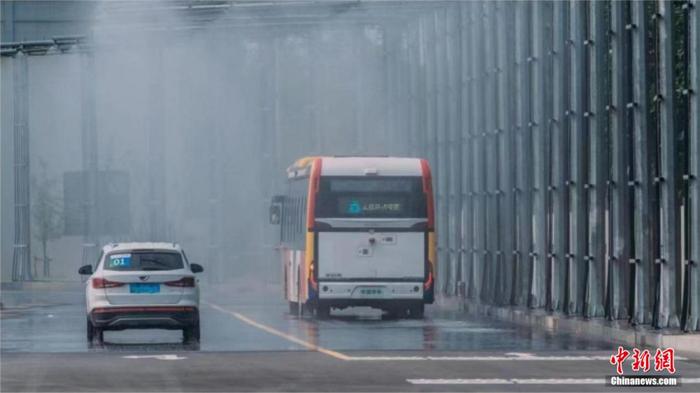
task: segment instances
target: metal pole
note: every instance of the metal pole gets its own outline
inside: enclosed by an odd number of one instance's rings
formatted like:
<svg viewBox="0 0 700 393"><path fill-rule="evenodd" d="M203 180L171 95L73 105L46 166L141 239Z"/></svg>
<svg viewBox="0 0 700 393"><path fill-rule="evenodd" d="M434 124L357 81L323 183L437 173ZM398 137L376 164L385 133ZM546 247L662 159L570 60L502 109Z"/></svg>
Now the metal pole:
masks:
<svg viewBox="0 0 700 393"><path fill-rule="evenodd" d="M155 61L151 69L151 75L149 87L150 101L152 107L149 118L150 122L147 133L148 190L148 213L150 229L149 237L151 241L166 241L165 216L165 176L164 135L163 79L163 51L158 44L153 44L159 47L154 48Z"/></svg>
<svg viewBox="0 0 700 393"><path fill-rule="evenodd" d="M463 118L461 126L462 176L462 196L463 200L461 256L462 264L462 295L466 297L470 283L472 267L473 231L473 180L471 164L472 160L471 155L473 150L472 145L471 130L474 120L473 100L474 78L472 65L473 41L470 34L474 21L473 11L474 3L460 3L462 22L461 30L462 42L462 106L461 111Z"/></svg>
<svg viewBox="0 0 700 393"><path fill-rule="evenodd" d="M497 266L498 230L498 218L497 197L498 181L497 140L497 102L496 58L497 54L495 49L496 37L494 30L494 3L485 2L484 7L482 36L486 41L488 46L483 54L484 60L484 90L482 90L482 98L485 102L485 119L482 130L483 149L485 154L483 172L485 188L483 197L486 214L485 228L486 236L486 247L484 261L484 277L483 300L488 303L495 303Z"/></svg>
<svg viewBox="0 0 700 393"><path fill-rule="evenodd" d="M481 295L485 249L485 230L484 225L486 217L485 213L483 175L482 167L483 145L482 141L484 104L482 99L483 85L483 67L481 54L483 41L481 31L483 8L483 3L473 3L474 21L472 25L472 66L474 81L472 92L472 100L474 111L472 128L473 190L473 237L473 258L471 276L471 283L469 287L469 299L478 300Z"/></svg>
<svg viewBox="0 0 700 393"><path fill-rule="evenodd" d="M448 111L448 133L447 137L449 154L449 182L448 186L449 202L449 210L448 214L449 222L449 250L451 270L449 293L453 295L457 294L457 284L460 272L460 239L461 195L461 183L460 170L461 166L460 139L461 115L460 117L461 101L460 71L461 63L459 53L458 19L459 15L457 5L448 8L450 12L445 12L446 24L446 54L448 89L448 97L447 101Z"/></svg>
<svg viewBox="0 0 700 393"><path fill-rule="evenodd" d="M627 183L628 163L628 129L626 107L628 101L627 90L629 72L627 68L627 44L628 34L625 28L626 24L625 3L617 1L612 3L611 17L612 27L611 35L612 39L612 102L610 107L611 121L611 146L612 154L611 178L609 185L611 196L611 205L610 209L611 219L612 241L610 245L611 253L608 269L608 283L607 315L612 319L620 319L627 316L626 292L627 286L627 274L629 263L629 230L630 224L628 211L630 203Z"/></svg>
<svg viewBox="0 0 700 393"><path fill-rule="evenodd" d="M590 32L588 41L589 51L589 108L587 115L589 131L587 141L589 145L589 154L588 181L586 187L588 191L588 254L586 258L586 284L584 306L583 312L587 318L598 317L604 314L603 304L606 250L605 245L605 227L607 164L607 152L605 139L608 121L606 109L607 69L608 44L606 37L605 8L609 5L604 2L590 2L589 25Z"/></svg>
<svg viewBox="0 0 700 393"><path fill-rule="evenodd" d="M700 330L700 238L700 100L698 95L700 90L700 12L698 0L690 1L689 20L690 31L689 42L690 83L689 108L690 128L689 132L690 152L689 190L690 210L690 253L689 260L685 262L688 276L685 296L687 308L683 329L687 331Z"/></svg>
<svg viewBox="0 0 700 393"><path fill-rule="evenodd" d="M500 246L498 252L502 268L498 277L501 294L500 304L509 304L512 297L512 285L516 231L514 229L515 222L513 168L513 156L511 104L510 92L512 88L511 79L513 69L511 65L513 61L509 46L508 23L512 21L510 6L505 3L497 3L495 26L497 38L497 66L498 132L498 145L499 175L498 192L500 196L499 212L500 210L499 229Z"/></svg>
<svg viewBox="0 0 700 393"><path fill-rule="evenodd" d="M447 163L447 143L446 139L447 123L447 111L446 94L447 88L445 46L445 28L444 11L436 10L433 14L434 39L433 52L436 64L435 73L435 83L436 87L435 96L436 143L434 145L437 168L436 169L437 209L436 226L437 224L438 260L442 262L442 269L439 269L439 287L441 292L449 294L449 288L453 270L448 251L448 218L449 202L447 192L447 184L449 177Z"/></svg>
<svg viewBox="0 0 700 393"><path fill-rule="evenodd" d="M533 3L531 19L532 27L532 50L530 58L531 65L532 85L531 91L532 113L530 127L532 134L533 166L534 171L532 192L533 198L533 244L531 272L531 278L528 301L529 306L533 308L544 307L546 300L546 290L545 261L548 247L547 218L547 200L546 189L548 182L548 142L546 126L547 122L545 111L546 102L544 33L545 25L545 2L538 1Z"/></svg>
<svg viewBox="0 0 700 393"><path fill-rule="evenodd" d="M563 2L553 2L553 68L552 73L554 98L552 102L551 132L552 136L552 176L551 185L553 212L552 226L551 287L549 305L551 310L562 311L565 298L567 254L568 248L569 217L568 202L568 190L566 183L568 176L568 126L565 113L568 107L568 81L566 55L566 42L568 30L568 5Z"/></svg>
<svg viewBox="0 0 700 393"><path fill-rule="evenodd" d="M676 132L674 122L673 20L672 3L663 0L659 0L658 4L659 20L659 94L657 98L660 122L660 175L656 180L660 188L661 209L660 232L660 258L655 261L660 265L657 314L655 326L661 328L679 326L678 314L679 310L680 272L678 266L680 262L679 251L679 228L677 187L676 182L677 162Z"/></svg>
<svg viewBox="0 0 700 393"><path fill-rule="evenodd" d="M28 64L27 53L18 52L13 63L14 83L14 111L13 115L14 125L14 216L14 234L12 280L18 281L32 280L32 276L30 256L31 245L30 218L30 174L29 117Z"/></svg>
<svg viewBox="0 0 700 393"><path fill-rule="evenodd" d="M631 312L632 322L636 324L650 323L653 300L653 288L649 288L650 278L652 271L653 247L651 211L652 190L650 160L651 155L650 140L650 131L647 119L649 108L647 93L648 85L647 57L648 49L647 40L648 28L644 2L631 2L632 30L633 73L633 97L631 105L633 113L634 126L633 131L633 179L629 183L634 193L634 246L633 255L630 259L634 269L634 277L633 308Z"/></svg>
<svg viewBox="0 0 700 393"><path fill-rule="evenodd" d="M585 73L584 28L585 3L575 1L570 3L570 71L571 82L569 119L571 137L570 138L570 178L568 182L570 193L570 250L567 256L569 261L568 270L567 304L566 311L569 315L580 313L583 304L584 278L582 270L587 243L585 191L583 186L585 181L584 130L585 97L583 87L587 79Z"/></svg>
<svg viewBox="0 0 700 393"><path fill-rule="evenodd" d="M518 265L514 301L515 305L523 305L527 304L531 258L530 257L532 242L532 210L530 185L531 152L530 131L529 127L530 119L530 109L529 105L530 89L528 70L528 51L529 33L528 29L529 23L527 3L515 3L515 37L516 45L515 52L517 67L516 79L517 121L517 136L516 140L517 150L516 158L518 174L517 190L518 228L518 245L517 260Z"/></svg>
<svg viewBox="0 0 700 393"><path fill-rule="evenodd" d="M97 218L98 162L98 149L96 123L95 87L95 59L92 51L86 49L81 56L82 69L81 78L81 108L82 112L81 133L83 191L83 213L84 217L83 228L82 265L96 264L99 230L97 226Z"/></svg>

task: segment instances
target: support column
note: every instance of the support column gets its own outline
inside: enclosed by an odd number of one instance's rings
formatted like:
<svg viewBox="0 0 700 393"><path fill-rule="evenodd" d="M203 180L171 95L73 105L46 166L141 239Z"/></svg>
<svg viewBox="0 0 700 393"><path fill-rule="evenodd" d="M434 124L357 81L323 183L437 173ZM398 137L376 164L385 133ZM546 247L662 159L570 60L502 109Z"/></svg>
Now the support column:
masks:
<svg viewBox="0 0 700 393"><path fill-rule="evenodd" d="M632 72L633 96L631 104L633 115L633 178L629 183L634 195L634 215L633 219L634 241L634 248L630 261L634 270L633 295L633 308L631 312L632 322L636 324L645 324L650 323L654 299L653 294L654 288L650 286L653 265L652 208L651 202L653 189L650 166L652 153L650 143L651 139L649 125L647 120L650 108L647 94L648 84L647 56L648 50L647 40L648 28L644 2L631 2L632 38L633 68Z"/></svg>
<svg viewBox="0 0 700 393"><path fill-rule="evenodd" d="M471 167L472 159L472 143L471 132L473 125L475 112L473 108L474 103L473 99L474 79L472 64L473 54L473 41L470 36L474 22L474 16L473 12L474 3L460 3L461 14L462 62L461 70L462 74L462 104L461 111L463 120L461 126L461 147L462 163L461 167L462 181L462 233L461 250L462 272L461 279L462 283L461 292L463 298L467 296L471 281L473 257L472 251L474 247L473 242L473 172Z"/></svg>
<svg viewBox="0 0 700 393"><path fill-rule="evenodd" d="M677 166L676 130L674 122L673 20L672 3L662 0L658 0L659 28L659 94L657 98L660 122L660 175L656 180L660 188L660 205L661 209L660 230L660 257L655 261L659 266L658 302L657 313L654 325L659 328L679 326L678 314L680 310L679 304L680 296L679 292L681 287L679 266L680 262L679 232L678 191L676 182Z"/></svg>
<svg viewBox="0 0 700 393"><path fill-rule="evenodd" d="M95 265L98 254L98 236L97 219L98 161L98 149L96 123L95 64L94 53L88 48L84 48L81 58L82 67L81 80L81 127L83 194L83 233L82 256L82 265L90 264Z"/></svg>
<svg viewBox="0 0 700 393"><path fill-rule="evenodd" d="M568 124L565 113L567 111L569 98L568 93L567 52L568 17L569 7L565 2L553 2L553 68L552 72L553 84L553 92L551 126L552 164L551 194L552 198L552 231L551 276L549 306L551 310L559 311L564 308L566 281L566 273L569 232L568 190L567 186L569 154Z"/></svg>
<svg viewBox="0 0 700 393"><path fill-rule="evenodd" d="M152 106L149 118L149 124L147 136L148 189L149 240L154 241L163 241L167 240L165 219L166 215L165 180L165 164L164 143L166 139L164 133L164 104L163 99L164 93L163 80L163 54L159 44L154 44L156 62L151 65L151 75L149 88L150 102Z"/></svg>
<svg viewBox="0 0 700 393"><path fill-rule="evenodd" d="M499 174L498 178L499 208L498 234L500 241L500 245L498 253L501 269L498 277L500 298L498 304L505 305L510 304L512 297L513 269L515 265L515 242L516 234L515 225L514 160L512 105L511 92L513 87L511 81L513 73L513 58L510 44L509 25L512 21L512 13L511 6L507 3L497 3L495 25L497 40L497 64L498 134L498 166Z"/></svg>
<svg viewBox="0 0 700 393"><path fill-rule="evenodd" d="M585 30L584 21L586 2L572 1L570 5L570 75L571 79L569 119L570 131L570 178L568 182L570 194L570 250L567 256L569 261L568 268L567 303L566 312L570 315L581 313L584 298L585 282L584 274L585 270L584 261L587 245L586 202L586 198L584 186L586 173L584 152L585 144L584 113L586 112L585 99L583 87L587 80L585 69L585 49L584 44Z"/></svg>
<svg viewBox="0 0 700 393"><path fill-rule="evenodd" d="M518 215L517 219L518 233L517 269L514 300L516 305L527 305L531 269L532 223L531 176L532 158L530 132L529 126L530 120L530 99L529 56L529 3L514 3L515 11L515 51L517 72L516 77L516 94L517 132L516 142L517 150L516 155L517 165L517 203Z"/></svg>
<svg viewBox="0 0 700 393"><path fill-rule="evenodd" d="M690 34L689 38L690 70L690 81L689 112L690 124L689 135L690 149L689 196L691 213L690 218L690 257L686 262L687 276L685 294L686 308L683 329L687 331L700 330L700 184L700 40L700 3L696 0L692 0L689 15Z"/></svg>
<svg viewBox="0 0 700 393"><path fill-rule="evenodd" d="M472 231L473 239L471 280L468 297L474 300L480 299L482 290L483 278L483 272L485 261L485 223L486 219L484 197L485 191L482 164L483 151L484 147L482 134L484 129L483 123L484 113L483 91L484 87L484 74L483 59L480 55L483 48L482 24L483 20L483 3L472 3L474 18L472 25L472 66L474 81L471 98L473 103L474 113L471 132L472 142L472 163L473 189L472 193L473 203L473 227Z"/></svg>
<svg viewBox="0 0 700 393"><path fill-rule="evenodd" d="M601 317L604 313L603 305L606 249L605 235L606 195L607 175L608 171L606 134L608 130L608 124L606 92L608 88L607 72L608 44L606 37L607 24L605 20L606 2L591 2L589 13L589 37L588 41L589 55L589 109L587 113L588 125L588 181L586 185L588 201L588 253L586 257L586 282L584 306L583 312L586 317Z"/></svg>
<svg viewBox="0 0 700 393"><path fill-rule="evenodd" d="M459 55L459 42L460 44L458 25L459 20L458 5L446 9L445 19L447 24L446 29L446 54L448 89L447 99L448 119L447 142L447 149L449 153L449 178L448 189L449 207L448 214L449 224L448 228L449 234L448 242L451 273L449 284L448 293L452 295L458 294L458 283L461 274L460 263L460 249L461 228L460 224L461 208L461 179L460 174L461 164L460 143L461 115L461 94L460 77L461 59Z"/></svg>
<svg viewBox="0 0 700 393"><path fill-rule="evenodd" d="M21 51L16 54L13 62L14 84L14 111L13 116L14 126L14 237L12 275L12 281L24 281L33 279L31 267L30 252L31 239L30 194L30 164L29 127L28 55Z"/></svg>
<svg viewBox="0 0 700 393"><path fill-rule="evenodd" d="M532 264L530 273L531 279L528 300L528 305L533 308L539 308L544 306L546 301L546 275L545 266L548 244L547 218L548 214L547 203L548 165L548 154L547 119L545 113L547 91L545 87L545 11L546 4L541 1L533 2L531 19L532 27L532 51L529 59L531 64L532 85L531 90L532 114L530 125L532 136L533 166L533 181L532 185L533 203L533 237Z"/></svg>

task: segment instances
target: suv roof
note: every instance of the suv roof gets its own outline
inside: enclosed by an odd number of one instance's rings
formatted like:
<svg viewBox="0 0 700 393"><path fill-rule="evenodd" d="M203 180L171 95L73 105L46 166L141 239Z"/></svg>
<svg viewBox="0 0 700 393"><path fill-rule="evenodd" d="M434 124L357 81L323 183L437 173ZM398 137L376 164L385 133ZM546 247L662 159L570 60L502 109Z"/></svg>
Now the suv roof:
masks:
<svg viewBox="0 0 700 393"><path fill-rule="evenodd" d="M141 249L156 249L161 250L182 251L181 247L177 243L157 242L128 242L124 243L112 243L105 245L102 249L104 253L115 251L125 251Z"/></svg>

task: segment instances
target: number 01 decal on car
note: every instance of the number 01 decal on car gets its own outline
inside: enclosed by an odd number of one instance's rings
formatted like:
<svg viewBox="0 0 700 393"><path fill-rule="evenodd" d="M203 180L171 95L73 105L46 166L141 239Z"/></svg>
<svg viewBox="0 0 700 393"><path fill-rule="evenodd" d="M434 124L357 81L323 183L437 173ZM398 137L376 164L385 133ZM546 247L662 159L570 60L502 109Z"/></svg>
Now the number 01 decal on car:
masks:
<svg viewBox="0 0 700 393"><path fill-rule="evenodd" d="M131 265L131 254L116 254L110 256L109 265L110 268L119 267L129 268Z"/></svg>

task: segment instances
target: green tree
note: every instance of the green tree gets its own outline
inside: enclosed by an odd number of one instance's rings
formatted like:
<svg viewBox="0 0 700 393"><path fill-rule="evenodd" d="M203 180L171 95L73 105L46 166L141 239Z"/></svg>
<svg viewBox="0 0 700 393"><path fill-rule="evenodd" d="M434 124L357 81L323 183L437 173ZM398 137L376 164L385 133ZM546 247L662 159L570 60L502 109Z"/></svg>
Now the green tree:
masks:
<svg viewBox="0 0 700 393"><path fill-rule="evenodd" d="M34 236L40 243L42 248L43 276L50 277L50 265L51 259L48 255L48 242L61 236L63 227L63 216L61 206L61 198L56 194L55 189L56 181L47 176L47 166L45 162L41 160L40 165L41 169L38 178L34 178L32 215L34 220Z"/></svg>

